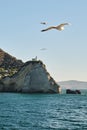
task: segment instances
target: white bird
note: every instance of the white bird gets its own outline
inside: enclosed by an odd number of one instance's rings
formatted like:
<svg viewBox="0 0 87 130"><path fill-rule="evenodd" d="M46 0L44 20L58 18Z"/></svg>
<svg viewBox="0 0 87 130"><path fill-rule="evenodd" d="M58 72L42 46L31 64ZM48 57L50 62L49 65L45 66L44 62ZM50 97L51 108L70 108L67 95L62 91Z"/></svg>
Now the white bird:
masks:
<svg viewBox="0 0 87 130"><path fill-rule="evenodd" d="M52 26L48 28L41 30L41 32L47 31L52 29L56 29L60 31L64 30L64 26L67 25L72 25L69 23L63 23L57 26Z"/></svg>

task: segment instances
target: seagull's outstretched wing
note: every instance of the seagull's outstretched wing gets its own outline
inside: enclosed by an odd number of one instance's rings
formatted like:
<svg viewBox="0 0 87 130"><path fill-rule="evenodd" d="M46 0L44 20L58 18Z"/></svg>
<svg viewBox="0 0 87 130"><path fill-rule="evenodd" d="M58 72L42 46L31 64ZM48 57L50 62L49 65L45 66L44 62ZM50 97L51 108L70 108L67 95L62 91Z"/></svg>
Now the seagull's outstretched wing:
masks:
<svg viewBox="0 0 87 130"><path fill-rule="evenodd" d="M56 29L60 31L64 30L64 26L67 25L69 25L69 23L63 23L55 27Z"/></svg>
<svg viewBox="0 0 87 130"><path fill-rule="evenodd" d="M41 32L47 31L52 29L56 29L54 28L56 27L52 26L51 27L41 30Z"/></svg>
<svg viewBox="0 0 87 130"><path fill-rule="evenodd" d="M62 27L66 25L72 25L69 23L63 23L59 25L58 26Z"/></svg>

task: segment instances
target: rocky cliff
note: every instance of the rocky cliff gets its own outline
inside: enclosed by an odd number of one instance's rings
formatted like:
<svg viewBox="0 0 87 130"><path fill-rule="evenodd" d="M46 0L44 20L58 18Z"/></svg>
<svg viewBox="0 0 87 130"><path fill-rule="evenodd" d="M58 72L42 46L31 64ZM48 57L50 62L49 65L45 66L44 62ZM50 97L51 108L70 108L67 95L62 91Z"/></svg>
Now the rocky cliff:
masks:
<svg viewBox="0 0 87 130"><path fill-rule="evenodd" d="M23 64L22 60L19 60L9 54L1 49L0 50L0 69L1 67L8 70L9 69L13 69L14 68L19 69Z"/></svg>
<svg viewBox="0 0 87 130"><path fill-rule="evenodd" d="M16 92L31 93L59 93L60 87L50 75L47 71L45 65L41 62L43 61L28 61L30 62L26 62L21 68L18 72L11 77L6 77L0 80L0 91L3 92Z"/></svg>

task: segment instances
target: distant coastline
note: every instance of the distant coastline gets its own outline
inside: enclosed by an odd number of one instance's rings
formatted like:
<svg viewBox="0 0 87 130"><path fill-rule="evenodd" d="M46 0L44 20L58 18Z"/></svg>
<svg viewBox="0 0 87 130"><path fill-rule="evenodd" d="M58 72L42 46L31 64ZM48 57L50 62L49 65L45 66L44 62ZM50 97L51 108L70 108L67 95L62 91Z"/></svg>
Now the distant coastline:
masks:
<svg viewBox="0 0 87 130"><path fill-rule="evenodd" d="M62 89L87 89L87 82L83 81L71 80L67 80L69 81L62 81L57 83L61 86Z"/></svg>

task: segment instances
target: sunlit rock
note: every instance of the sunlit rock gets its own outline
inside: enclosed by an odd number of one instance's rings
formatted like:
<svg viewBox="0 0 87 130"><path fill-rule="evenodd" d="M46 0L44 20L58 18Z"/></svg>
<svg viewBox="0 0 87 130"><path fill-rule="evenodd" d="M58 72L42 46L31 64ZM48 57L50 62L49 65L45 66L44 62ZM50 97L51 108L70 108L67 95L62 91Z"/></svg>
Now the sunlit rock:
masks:
<svg viewBox="0 0 87 130"><path fill-rule="evenodd" d="M50 75L47 71L45 65L41 62L43 61L30 61L26 62L16 74L11 77L8 77L1 79L0 87L0 91L11 92L16 92L31 93L60 93L60 87Z"/></svg>

